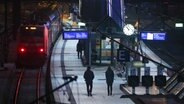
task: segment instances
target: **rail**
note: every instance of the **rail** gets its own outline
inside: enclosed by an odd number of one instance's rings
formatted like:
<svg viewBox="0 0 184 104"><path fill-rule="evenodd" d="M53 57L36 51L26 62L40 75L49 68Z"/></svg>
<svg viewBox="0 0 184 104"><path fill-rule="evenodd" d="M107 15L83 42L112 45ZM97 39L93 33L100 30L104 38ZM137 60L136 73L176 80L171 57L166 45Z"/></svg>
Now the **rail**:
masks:
<svg viewBox="0 0 184 104"><path fill-rule="evenodd" d="M29 103L34 99L38 99L40 97L41 87L42 70L42 68L37 68L39 69L22 69L18 77L17 84L16 82L16 87L14 97L13 104L20 104ZM40 104L40 101L38 101L34 103L39 104ZM28 95L30 97L27 97ZM26 94L27 96L25 96ZM24 100L26 101L23 101Z"/></svg>
<svg viewBox="0 0 184 104"><path fill-rule="evenodd" d="M21 83L23 79L22 79L24 74L24 70L23 69L20 73L16 87L16 91L15 92L13 104L18 104L17 101L18 103L18 98L20 90L21 84Z"/></svg>
<svg viewBox="0 0 184 104"><path fill-rule="evenodd" d="M54 92L65 86L71 82L76 81L78 77L77 76L73 76L69 78L67 76L68 79L65 83L57 87L46 94L42 96L41 96L37 99L36 99L29 104L34 104L39 101L44 99L46 97L52 94L54 93L52 92Z"/></svg>
<svg viewBox="0 0 184 104"><path fill-rule="evenodd" d="M41 77L42 73L41 75L42 71L42 68L40 68L39 72L37 74L37 83L36 87L37 85L36 90L37 88L36 93L36 98L39 98L40 94L40 90L41 82ZM38 100L37 104L40 104Z"/></svg>

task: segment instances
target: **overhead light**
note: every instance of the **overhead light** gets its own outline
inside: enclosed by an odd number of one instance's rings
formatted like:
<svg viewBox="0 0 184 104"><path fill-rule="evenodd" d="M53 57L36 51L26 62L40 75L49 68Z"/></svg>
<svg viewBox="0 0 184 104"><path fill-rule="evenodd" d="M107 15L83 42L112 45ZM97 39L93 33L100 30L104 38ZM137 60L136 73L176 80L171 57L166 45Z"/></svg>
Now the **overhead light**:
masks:
<svg viewBox="0 0 184 104"><path fill-rule="evenodd" d="M175 23L175 27L183 27L183 23Z"/></svg>
<svg viewBox="0 0 184 104"><path fill-rule="evenodd" d="M145 64L141 61L134 61L133 64L133 66L139 68L139 67L143 67L144 65Z"/></svg>

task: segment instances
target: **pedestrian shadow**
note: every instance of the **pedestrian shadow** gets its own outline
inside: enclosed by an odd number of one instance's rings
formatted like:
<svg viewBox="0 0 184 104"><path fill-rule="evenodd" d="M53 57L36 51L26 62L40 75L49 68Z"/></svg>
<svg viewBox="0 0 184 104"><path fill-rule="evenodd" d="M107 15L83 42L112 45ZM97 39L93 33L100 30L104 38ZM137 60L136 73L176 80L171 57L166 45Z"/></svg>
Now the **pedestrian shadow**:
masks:
<svg viewBox="0 0 184 104"><path fill-rule="evenodd" d="M88 96L88 94L84 93L86 94L82 93L84 94L80 94L83 95ZM92 94L92 96L96 96L98 94ZM90 96L89 95L89 97L90 97Z"/></svg>
<svg viewBox="0 0 184 104"><path fill-rule="evenodd" d="M124 93L113 93L112 96L120 95L120 96Z"/></svg>

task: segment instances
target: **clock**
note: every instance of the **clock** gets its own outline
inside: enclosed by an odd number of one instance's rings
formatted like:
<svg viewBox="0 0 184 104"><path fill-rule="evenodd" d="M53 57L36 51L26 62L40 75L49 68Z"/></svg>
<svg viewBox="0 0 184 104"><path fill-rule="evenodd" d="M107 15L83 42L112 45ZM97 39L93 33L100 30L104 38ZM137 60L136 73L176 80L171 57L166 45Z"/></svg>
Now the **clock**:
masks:
<svg viewBox="0 0 184 104"><path fill-rule="evenodd" d="M123 30L124 34L129 36L134 34L135 29L133 25L129 24L126 24L123 28Z"/></svg>

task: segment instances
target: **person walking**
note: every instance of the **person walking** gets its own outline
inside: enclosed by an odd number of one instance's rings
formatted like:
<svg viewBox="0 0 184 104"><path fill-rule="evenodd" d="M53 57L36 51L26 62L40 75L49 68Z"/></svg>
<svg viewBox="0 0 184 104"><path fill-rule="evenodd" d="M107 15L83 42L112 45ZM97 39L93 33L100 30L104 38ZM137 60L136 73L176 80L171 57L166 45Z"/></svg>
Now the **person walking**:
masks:
<svg viewBox="0 0 184 104"><path fill-rule="evenodd" d="M108 96L111 95L112 95L112 87L114 79L114 73L110 66L109 65L105 73L106 80L107 88Z"/></svg>
<svg viewBox="0 0 184 104"><path fill-rule="evenodd" d="M92 70L91 72L91 67L87 67L87 69L84 73L83 77L84 77L86 83L87 91L88 96L92 96L92 92L93 84L94 74Z"/></svg>
<svg viewBox="0 0 184 104"><path fill-rule="evenodd" d="M78 57L79 58L77 59L82 58L82 44L83 43L79 42L78 41L76 49Z"/></svg>

